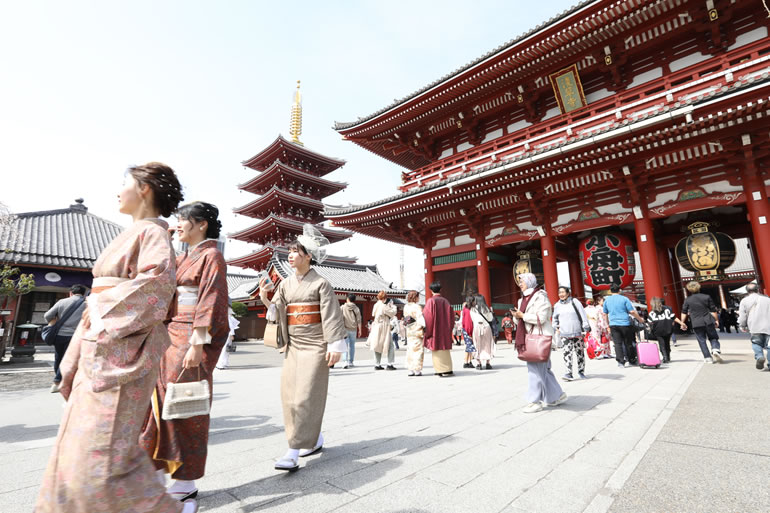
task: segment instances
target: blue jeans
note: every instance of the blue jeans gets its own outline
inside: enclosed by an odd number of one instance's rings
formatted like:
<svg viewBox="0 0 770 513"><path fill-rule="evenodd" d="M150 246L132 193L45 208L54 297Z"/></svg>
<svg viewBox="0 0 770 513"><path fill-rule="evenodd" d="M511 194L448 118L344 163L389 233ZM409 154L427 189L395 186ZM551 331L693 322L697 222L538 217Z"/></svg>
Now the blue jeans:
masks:
<svg viewBox="0 0 770 513"><path fill-rule="evenodd" d="M751 342L755 357L755 360L765 357L763 353L763 348L767 353L767 361L770 362L770 334L765 334L760 333L756 334L751 334ZM770 363L768 363L768 367L770 368Z"/></svg>
<svg viewBox="0 0 770 513"><path fill-rule="evenodd" d="M398 333L392 333L392 338L393 344L394 344L396 349L399 349L399 342L398 344L399 338Z"/></svg>
<svg viewBox="0 0 770 513"><path fill-rule="evenodd" d="M355 347L357 332L356 330L347 330L346 342L347 344L347 361L349 365L352 365L354 361L355 351Z"/></svg>

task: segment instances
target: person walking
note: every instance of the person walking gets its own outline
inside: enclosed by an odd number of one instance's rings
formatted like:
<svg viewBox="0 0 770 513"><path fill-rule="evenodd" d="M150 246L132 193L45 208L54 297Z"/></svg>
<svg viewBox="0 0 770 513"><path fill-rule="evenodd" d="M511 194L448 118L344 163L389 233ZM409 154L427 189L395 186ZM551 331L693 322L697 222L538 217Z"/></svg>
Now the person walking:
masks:
<svg viewBox="0 0 770 513"><path fill-rule="evenodd" d="M167 489L172 497L182 501L197 497L198 491L195 480L202 478L205 472L210 421L210 415L199 415L185 419L166 420L161 417L169 384L186 381L207 381L210 397L213 397L213 371L228 337L230 329L228 319L228 292L225 260L217 245L221 227L216 206L203 202L194 202L180 208L177 213L178 225L176 231L179 241L188 244L188 250L176 258L177 311L167 327L171 341L160 362L160 371L152 400L139 441L153 461L163 483L167 473L174 481Z"/></svg>
<svg viewBox="0 0 770 513"><path fill-rule="evenodd" d="M577 361L579 379L586 379L585 372L585 353L583 339L583 334L590 332L590 325L585 311L581 303L571 296L571 290L567 287L561 285L558 289L559 300L553 306L552 325L554 330L563 343L563 355L566 371L563 377L564 381L572 381L574 377L572 371L573 353Z"/></svg>
<svg viewBox="0 0 770 513"><path fill-rule="evenodd" d="M472 319L471 310L475 305L475 300L473 296L468 296L464 302L461 316L462 334L465 347L464 363L463 368L473 368L473 356L476 350L472 337L474 324Z"/></svg>
<svg viewBox="0 0 770 513"><path fill-rule="evenodd" d="M631 323L631 317L643 324L644 320L637 312L628 298L620 294L620 286L614 283L610 289L610 294L604 299L603 310L603 317L610 330L611 337L615 347L615 356L619 367L626 367L637 364L637 354L634 345L636 334L635 328Z"/></svg>
<svg viewBox="0 0 770 513"><path fill-rule="evenodd" d="M440 377L448 377L453 375L451 355L452 344L451 333L453 326L453 314L450 302L440 294L441 288L441 282L432 282L429 287L433 295L426 302L422 317L424 328L423 342L425 347L431 351L434 374Z"/></svg>
<svg viewBox="0 0 770 513"><path fill-rule="evenodd" d="M341 308L330 283L312 268L310 264L320 264L325 260L328 241L313 225L305 224L301 235L288 246L288 263L294 270L294 274L281 281L275 289L271 300L266 289L267 278L260 279L260 297L265 305L275 304L287 313L280 321L283 334L287 335L281 377L281 400L288 447L287 452L275 463L275 469L292 472L299 469L298 458L308 456L322 450L324 441L321 430L328 392L329 370L340 358L346 347L346 332Z"/></svg>
<svg viewBox="0 0 770 513"><path fill-rule="evenodd" d="M385 302L387 296L385 291L380 291L377 296L378 300L373 307L373 320L367 342L370 349L374 352L375 358L374 370L383 370L381 362L384 352L388 361L387 370L396 370L394 365L395 359L395 344L391 332L391 319L396 315L397 309L392 301Z"/></svg>
<svg viewBox="0 0 770 513"><path fill-rule="evenodd" d="M770 370L770 297L759 293L758 283L750 283L746 286L747 296L742 299L739 305L739 311L738 324L741 331L750 333L752 347L755 357L755 365L758 370L764 370L766 361L768 370ZM767 353L766 357L763 350Z"/></svg>
<svg viewBox="0 0 770 513"><path fill-rule="evenodd" d="M58 392L62 377L60 369L60 365L86 307L85 299L86 287L79 284L70 287L70 291L68 297L60 300L44 314L44 319L51 325L62 323L52 343L55 355L54 368L55 375L51 389L52 394Z"/></svg>
<svg viewBox="0 0 770 513"><path fill-rule="evenodd" d="M397 313L390 319L391 337L396 350L400 349L399 341L400 335L400 325Z"/></svg>
<svg viewBox="0 0 770 513"><path fill-rule="evenodd" d="M697 340L703 355L705 363L710 364L714 362L722 363L721 351L718 332L719 322L717 309L711 296L701 292L701 284L696 281L689 281L685 287L690 294L683 303L681 317L681 324L684 324L689 316ZM706 342L707 338L711 346L710 353Z"/></svg>
<svg viewBox="0 0 770 513"><path fill-rule="evenodd" d="M474 297L474 302L471 312L471 316L473 323L473 339L476 350L475 357L477 362L476 369L479 370L485 369L492 370L491 360L494 356L496 351L496 347L493 324L494 315L486 304L483 296L479 295Z"/></svg>
<svg viewBox="0 0 770 513"><path fill-rule="evenodd" d="M349 293L345 304L341 307L343 316L345 329L347 334L346 341L347 346L346 363L343 368L347 369L354 366L355 347L357 337L361 337L362 319L359 307L355 304L356 298L356 294Z"/></svg>
<svg viewBox="0 0 770 513"><path fill-rule="evenodd" d="M673 327L675 323L682 323L675 316L670 308L664 304L663 298L657 297L653 297L651 300L652 309L649 314L650 328L651 335L657 340L662 357L662 363L670 363L671 359L671 347L670 342L673 331Z"/></svg>
<svg viewBox="0 0 770 513"><path fill-rule="evenodd" d="M514 324L512 315L510 312L506 312L503 318L502 323L502 327L508 344L513 344Z"/></svg>
<svg viewBox="0 0 770 513"><path fill-rule="evenodd" d="M552 308L546 292L539 287L535 275L531 273L524 273L517 276L517 282L522 292L522 297L519 301L518 308L511 313L518 321L516 332L516 348L519 353L526 348L526 335L533 332L553 336L553 329L550 321L552 313ZM528 379L529 385L526 395L527 405L524 409L523 413L533 413L541 411L544 406L557 406L567 401L567 394L562 390L551 369L550 355L546 362L527 362Z"/></svg>
<svg viewBox="0 0 770 513"><path fill-rule="evenodd" d="M406 362L409 376L421 376L422 372L424 356L424 346L423 344L424 332L423 308L419 305L419 293L413 290L407 294L407 304L404 308L402 321L406 329Z"/></svg>
<svg viewBox="0 0 770 513"><path fill-rule="evenodd" d="M142 427L158 376L159 362L170 341L165 324L176 290L175 254L170 242L167 224L158 217L169 217L182 199L181 187L173 170L164 164L153 162L127 169L118 199L120 212L131 216L134 222L116 237L102 252L94 264L92 289L81 321L60 366L62 376L60 391L66 402L59 431L41 483L35 509L37 513L94 513L98 512L189 513L198 510L195 500L182 503L168 495L156 476L152 463L138 443Z"/></svg>
<svg viewBox="0 0 770 513"><path fill-rule="evenodd" d="M459 313L455 312L454 315L454 322L452 334L452 337L455 345L461 345L463 341L462 332L462 324Z"/></svg>
<svg viewBox="0 0 770 513"><path fill-rule="evenodd" d="M231 306L228 306L228 319L229 331L227 340L220 354L220 356L216 364L216 369L224 370L228 368L229 364L229 356L234 347L234 340L235 332L240 325L240 323L235 316Z"/></svg>

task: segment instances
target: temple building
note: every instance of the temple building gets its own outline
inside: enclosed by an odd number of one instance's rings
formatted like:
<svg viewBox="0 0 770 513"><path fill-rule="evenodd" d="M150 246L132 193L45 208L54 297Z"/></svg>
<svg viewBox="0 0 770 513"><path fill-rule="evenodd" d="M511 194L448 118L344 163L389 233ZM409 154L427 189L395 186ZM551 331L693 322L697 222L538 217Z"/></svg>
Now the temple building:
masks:
<svg viewBox="0 0 770 513"><path fill-rule="evenodd" d="M306 148L299 138L302 131L302 105L298 82L291 111L290 140L279 136L263 150L241 164L257 173L253 178L237 186L240 190L259 195L253 201L234 209L235 213L259 220L254 224L235 233L228 234L229 238L261 245L256 251L227 261L228 265L260 271L266 270L276 284L293 272L289 267L287 245L303 233L303 224L312 223L332 243L347 239L352 235L350 231L326 228L322 224L325 220L323 199L344 189L348 184L329 180L326 176L344 165L345 161L326 156ZM348 293L356 293L364 319L371 318L371 311L378 292L384 289L390 297L405 298L406 291L392 288L379 273L376 267L357 264L355 258L329 255L323 263L312 267L322 276L329 280L339 299L344 301ZM242 281L230 294L231 299L242 301L255 313L242 321L249 336L260 337L264 329L264 307L258 297L258 284L256 279Z"/></svg>
<svg viewBox="0 0 770 513"><path fill-rule="evenodd" d="M768 199L770 68L769 18L761 2L726 0L588 0L402 99L354 122L335 124L336 130L346 139L402 167L402 184L396 194L368 204L326 209L325 215L335 226L424 250L426 284L440 279L451 302L457 305L466 293L478 291L500 312L519 298L510 269L530 269L541 275L550 298L557 298L557 262L568 262L571 287L581 295L586 285L598 294L616 283L630 290L638 273L645 278L636 298L646 302L658 295L676 310L683 300L683 269L702 282L705 291L719 298L736 252L734 239L746 239L761 288L770 283L770 206ZM745 273L736 284L751 281L754 273Z"/></svg>

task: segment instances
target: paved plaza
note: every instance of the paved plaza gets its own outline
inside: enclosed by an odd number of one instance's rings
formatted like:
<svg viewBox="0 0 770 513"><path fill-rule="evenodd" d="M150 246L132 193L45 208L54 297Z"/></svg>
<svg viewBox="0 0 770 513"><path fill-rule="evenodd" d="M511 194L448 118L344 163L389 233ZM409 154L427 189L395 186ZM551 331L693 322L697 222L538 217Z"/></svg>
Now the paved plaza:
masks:
<svg viewBox="0 0 770 513"><path fill-rule="evenodd" d="M404 350L399 351L396 372L372 370L371 356L360 341L355 369L333 369L324 426L326 445L323 452L301 461L301 471L291 474L275 472L272 462L285 451L278 390L281 356L257 342L240 343L230 369L216 373L207 477L199 481L201 512L293 511L318 512L515 512L766 511L770 500L766 480L770 462L770 410L770 373L755 370L746 334L723 337L724 365L704 365L693 338L682 339L673 353L674 363L658 370L620 369L613 360L588 361L588 380L562 383L570 398L567 404L530 415L522 413L527 378L525 365L517 360L512 346L499 342L493 370L461 369L462 351L453 351L456 377L441 379L431 375L430 354L426 354L426 376L410 378L403 369ZM0 365L0 512L31 512L61 414L62 398L48 392L51 354L40 354L33 366ZM564 369L560 353L553 354L554 371L560 376Z"/></svg>

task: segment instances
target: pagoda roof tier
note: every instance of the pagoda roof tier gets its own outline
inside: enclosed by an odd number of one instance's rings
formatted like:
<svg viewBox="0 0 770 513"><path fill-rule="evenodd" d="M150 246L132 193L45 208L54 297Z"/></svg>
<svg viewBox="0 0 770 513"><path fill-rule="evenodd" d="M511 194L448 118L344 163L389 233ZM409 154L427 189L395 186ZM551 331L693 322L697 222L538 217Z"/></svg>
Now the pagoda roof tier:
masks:
<svg viewBox="0 0 770 513"><path fill-rule="evenodd" d="M323 202L313 198L288 192L274 186L261 196L248 204L233 209L234 213L244 215L249 217L262 219L267 217L271 214L279 214L303 219L307 222L317 223L323 220L322 212L324 208Z"/></svg>
<svg viewBox="0 0 770 513"><path fill-rule="evenodd" d="M266 244L259 249L251 253L227 261L227 265L253 269L259 271L266 269L272 257L275 252L288 253L286 247L272 244ZM357 265L355 257L336 256L328 255L323 265Z"/></svg>
<svg viewBox="0 0 770 513"><path fill-rule="evenodd" d="M389 297L405 298L409 291L394 288L381 276L376 265L367 265L357 264L355 258L333 256L329 256L322 264L310 266L328 281L337 294L355 293L369 296L373 296L384 289ZM247 264L242 266L261 270L266 269L274 269L281 279L285 279L292 275L294 271L288 263L288 250L284 247L269 247L270 256L261 263L261 267L253 267ZM244 281L239 288L231 293L231 299L243 299L254 298L258 293L258 280ZM231 265L241 265L234 262L247 263L250 256L261 252L256 252L228 262Z"/></svg>
<svg viewBox="0 0 770 513"><path fill-rule="evenodd" d="M461 140L476 146L484 140L484 133L477 133L489 120L520 118L527 121L542 119L548 107L558 108L548 76L575 63L585 86L598 87L594 81L603 81L610 90L623 90L631 79L628 68L631 63L650 58L654 48L664 51L692 39L703 54L712 53L702 46L709 44L693 35L716 30L714 22L709 22L708 2L661 0L587 0L422 88L380 110L351 122L337 122L334 127L343 137L386 159L411 170L426 166L441 159L448 141ZM748 2L727 2L719 5L717 25L756 14L755 5ZM734 27L721 26L729 34L718 44L727 49L736 36Z"/></svg>
<svg viewBox="0 0 770 513"><path fill-rule="evenodd" d="M291 241L299 235L303 233L303 228L304 222L277 216L272 214L255 225L235 233L229 234L228 237L233 239L261 244L278 244L287 243ZM352 236L352 232L344 230L332 230L318 226L316 226L320 233L332 243L346 239Z"/></svg>
<svg viewBox="0 0 770 513"><path fill-rule="evenodd" d="M263 194L275 185L280 184L282 188L288 190L300 188L318 198L323 198L345 189L349 184L327 180L296 169L280 161L275 161L269 167L250 180L239 185L238 189L257 194Z"/></svg>
<svg viewBox="0 0 770 513"><path fill-rule="evenodd" d="M344 160L328 157L307 148L299 144L291 142L279 135L272 143L259 153L241 163L245 166L258 171L264 171L276 161L282 162L288 165L316 176L323 176L339 168L345 164Z"/></svg>

